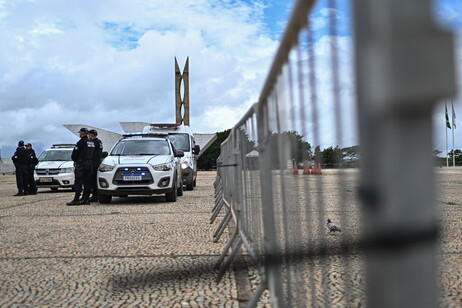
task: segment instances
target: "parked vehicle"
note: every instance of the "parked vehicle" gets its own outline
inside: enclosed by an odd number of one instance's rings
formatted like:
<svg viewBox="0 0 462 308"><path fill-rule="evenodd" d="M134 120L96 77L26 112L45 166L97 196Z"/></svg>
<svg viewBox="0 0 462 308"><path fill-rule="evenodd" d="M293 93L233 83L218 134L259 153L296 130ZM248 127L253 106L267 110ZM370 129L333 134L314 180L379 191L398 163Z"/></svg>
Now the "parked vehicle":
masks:
<svg viewBox="0 0 462 308"><path fill-rule="evenodd" d="M159 135L136 133L126 135L116 143L109 154L102 162L98 170L97 176L98 188L98 197L100 203L110 203L113 196L126 197L130 195L142 195L165 194L167 202L176 202L177 196L181 196L183 192L182 178L183 174L179 159L184 156L184 151L174 148L167 136L162 137Z"/></svg>
<svg viewBox="0 0 462 308"><path fill-rule="evenodd" d="M74 184L74 166L71 157L72 152L75 145L73 144L54 144L51 148L42 152L38 158L39 162L35 169L34 178L37 188L49 188L52 190L58 190L58 188L72 188Z"/></svg>
<svg viewBox="0 0 462 308"><path fill-rule="evenodd" d="M185 185L187 190L193 190L196 185L197 171L197 156L200 152L200 147L196 145L193 133L189 126L177 124L150 124L143 129L143 133L158 134L167 134L175 149L180 150L184 152L184 157L180 158L181 167L183 171L183 185Z"/></svg>

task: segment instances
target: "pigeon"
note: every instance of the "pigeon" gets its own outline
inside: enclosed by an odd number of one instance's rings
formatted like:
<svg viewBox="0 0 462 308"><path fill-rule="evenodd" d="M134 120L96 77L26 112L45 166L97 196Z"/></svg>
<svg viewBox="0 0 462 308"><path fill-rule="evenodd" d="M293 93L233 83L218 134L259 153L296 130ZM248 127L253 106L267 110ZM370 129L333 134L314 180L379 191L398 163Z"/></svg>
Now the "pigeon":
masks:
<svg viewBox="0 0 462 308"><path fill-rule="evenodd" d="M329 230L329 233L335 233L336 231L341 232L341 229L336 226L330 219L327 219L327 226Z"/></svg>

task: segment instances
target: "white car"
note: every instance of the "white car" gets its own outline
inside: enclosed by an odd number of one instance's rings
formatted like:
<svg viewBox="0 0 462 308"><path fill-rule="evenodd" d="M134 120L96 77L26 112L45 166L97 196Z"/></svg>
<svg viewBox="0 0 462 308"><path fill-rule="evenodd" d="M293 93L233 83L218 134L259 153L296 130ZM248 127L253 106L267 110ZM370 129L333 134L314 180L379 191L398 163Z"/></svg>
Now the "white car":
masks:
<svg viewBox="0 0 462 308"><path fill-rule="evenodd" d="M184 152L180 150L175 150L168 138L139 133L126 135L114 145L110 153L102 162L98 170L97 178L98 186L98 198L100 203L110 203L113 196L126 197L129 195L142 195L165 194L167 202L175 202L178 196L183 195L182 174L182 170L179 161L179 157L184 157Z"/></svg>
<svg viewBox="0 0 462 308"><path fill-rule="evenodd" d="M196 185L197 171L197 156L200 152L200 147L195 144L194 136L190 127L185 125L163 123L165 124L150 124L143 129L143 133L158 134L167 134L169 139L177 150L181 150L184 152L184 156L180 160L183 171L183 185L185 185L187 190L193 190Z"/></svg>
<svg viewBox="0 0 462 308"><path fill-rule="evenodd" d="M72 152L75 145L73 144L54 144L51 148L42 152L38 158L39 162L35 169L34 176L37 188L49 188L53 190L58 190L58 188L73 188L74 182L74 166L71 157Z"/></svg>

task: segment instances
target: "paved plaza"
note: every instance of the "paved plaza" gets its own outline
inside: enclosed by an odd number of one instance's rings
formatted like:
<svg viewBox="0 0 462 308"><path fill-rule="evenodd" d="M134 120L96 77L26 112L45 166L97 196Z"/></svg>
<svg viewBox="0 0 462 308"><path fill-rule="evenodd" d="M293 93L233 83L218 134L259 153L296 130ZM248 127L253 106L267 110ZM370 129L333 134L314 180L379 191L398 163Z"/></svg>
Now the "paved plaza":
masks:
<svg viewBox="0 0 462 308"><path fill-rule="evenodd" d="M218 285L214 280L217 274L211 268L224 247L227 234L217 243L213 243L212 235L216 225L208 224L214 200L213 188L216 172L200 172L196 189L185 193L176 203L166 202L163 196L145 197L114 198L111 204L92 203L91 205L71 207L64 205L73 198L73 193L65 190L56 192L41 188L36 196L12 197L16 190L13 176L0 176L0 193L0 307L240 307L233 273L228 273Z"/></svg>
<svg viewBox="0 0 462 308"><path fill-rule="evenodd" d="M85 206L69 207L64 204L73 198L72 191L40 189L36 196L12 197L16 190L13 176L0 176L0 307L240 307L248 294L244 294L234 272L228 272L220 283L215 283L216 274L213 270L213 265L224 246L228 237L227 231L218 243L213 243L212 236L218 222L212 225L209 221L214 203L213 184L216 172L200 172L195 190L187 192L174 203L166 202L163 196L149 197L114 198L111 204L94 203ZM442 229L439 255L440 265L441 307L462 307L462 172L445 173L437 172L437 201ZM351 261L350 276L360 283L362 261ZM255 289L260 278L254 269L247 272L251 287ZM269 306L269 295L266 291L259 307ZM353 194L356 183L352 178L348 190ZM329 277L336 277L336 266L332 265ZM327 173L322 177L328 184L332 175ZM365 296L354 291L353 295L359 299ZM312 272L311 276L317 279L318 273ZM351 221L359 221L358 217L351 217Z"/></svg>

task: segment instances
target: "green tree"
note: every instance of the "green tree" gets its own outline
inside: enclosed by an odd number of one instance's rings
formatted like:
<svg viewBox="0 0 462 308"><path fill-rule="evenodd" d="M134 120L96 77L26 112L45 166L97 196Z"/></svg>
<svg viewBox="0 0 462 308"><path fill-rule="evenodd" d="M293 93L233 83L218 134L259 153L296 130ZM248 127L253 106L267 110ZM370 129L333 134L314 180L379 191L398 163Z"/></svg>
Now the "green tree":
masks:
<svg viewBox="0 0 462 308"><path fill-rule="evenodd" d="M286 131L281 133L273 133L270 141L273 148L275 149L272 153L272 159L273 167L276 166L277 167L281 163L285 166L287 159L294 159L297 163L302 162L306 160L310 160L312 156L312 151L311 146L298 132L294 131ZM281 160L279 148L283 149L285 155L289 155Z"/></svg>
<svg viewBox="0 0 462 308"><path fill-rule="evenodd" d="M320 146L316 146L314 150L313 160L317 163L321 163L322 161L322 151L320 150Z"/></svg>
<svg viewBox="0 0 462 308"><path fill-rule="evenodd" d="M456 149L454 150L450 150L452 151L448 152L448 156L450 161L450 164L452 164L453 157L455 157L455 164L457 165L461 165L462 161L462 151L460 149Z"/></svg>
<svg viewBox="0 0 462 308"><path fill-rule="evenodd" d="M337 145L334 149L332 146L323 150L321 154L322 159L322 163L325 165L333 167L340 163L341 164L343 160L343 156L342 149L340 149Z"/></svg>
<svg viewBox="0 0 462 308"><path fill-rule="evenodd" d="M207 150L203 153L201 155L198 160L198 169L205 170L210 170L216 168L216 161L219 156L221 151L220 146L223 141L227 139L232 129L230 129L217 133L217 138Z"/></svg>

